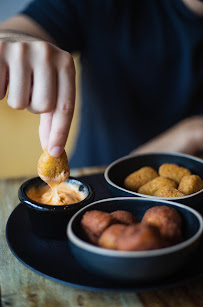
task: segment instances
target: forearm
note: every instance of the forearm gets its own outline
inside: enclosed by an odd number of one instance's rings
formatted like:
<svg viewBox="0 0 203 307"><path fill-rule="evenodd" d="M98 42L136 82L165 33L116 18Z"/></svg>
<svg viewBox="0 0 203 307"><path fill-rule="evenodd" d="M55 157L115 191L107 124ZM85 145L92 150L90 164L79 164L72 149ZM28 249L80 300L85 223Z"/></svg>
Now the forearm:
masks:
<svg viewBox="0 0 203 307"><path fill-rule="evenodd" d="M0 41L17 42L24 42L37 40L41 40L41 39L30 34L24 32L12 30L0 30Z"/></svg>
<svg viewBox="0 0 203 307"><path fill-rule="evenodd" d="M133 153L157 152L181 152L190 154L195 155L203 151L203 116L195 116L186 119L177 124L158 136L136 149Z"/></svg>
<svg viewBox="0 0 203 307"><path fill-rule="evenodd" d="M35 21L24 15L17 15L7 20L0 24L0 39L2 39L12 41L25 41L42 40L46 41L50 43L56 44L56 43L52 37L38 24Z"/></svg>

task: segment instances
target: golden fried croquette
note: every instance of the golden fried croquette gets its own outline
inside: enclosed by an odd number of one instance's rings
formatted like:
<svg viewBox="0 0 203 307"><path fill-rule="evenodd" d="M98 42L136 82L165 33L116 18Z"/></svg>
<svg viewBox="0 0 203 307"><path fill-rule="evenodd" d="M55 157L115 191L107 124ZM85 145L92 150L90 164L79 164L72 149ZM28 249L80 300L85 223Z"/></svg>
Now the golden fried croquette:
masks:
<svg viewBox="0 0 203 307"><path fill-rule="evenodd" d="M180 197L185 196L184 194L177 189L171 186L165 186L161 188L160 188L154 192L154 196L163 197Z"/></svg>
<svg viewBox="0 0 203 307"><path fill-rule="evenodd" d="M138 189L138 193L149 195L154 195L155 191L161 188L162 187L167 186L171 186L175 188L177 188L177 184L174 180L167 178L159 176L155 178L142 186Z"/></svg>
<svg viewBox="0 0 203 307"><path fill-rule="evenodd" d="M117 221L115 222L128 225L135 223L139 222L138 221L136 217L131 213L127 211L121 210L117 210L110 213L110 215L114 217L113 218Z"/></svg>
<svg viewBox="0 0 203 307"><path fill-rule="evenodd" d="M167 206L154 206L146 211L142 219L141 223L153 226L158 228L163 239L164 239L172 244L179 243L182 239L182 231L181 227L182 221L181 217L177 210L171 207Z"/></svg>
<svg viewBox="0 0 203 307"><path fill-rule="evenodd" d="M137 191L139 188L141 186L158 176L158 174L156 170L151 167L147 166L145 166L127 176L124 181L124 187L129 190L133 191Z"/></svg>
<svg viewBox="0 0 203 307"><path fill-rule="evenodd" d="M187 175L189 176L184 176L181 181L179 185L178 190L184 194L187 195L194 193L202 189L203 189L203 180L199 177L201 176L195 175Z"/></svg>
<svg viewBox="0 0 203 307"><path fill-rule="evenodd" d="M97 244L100 236L104 230L115 222L114 218L108 213L102 211L96 210L90 210L92 211L87 211L83 216L81 221L81 225L84 231L84 232L91 243Z"/></svg>
<svg viewBox="0 0 203 307"><path fill-rule="evenodd" d="M159 231L154 227L152 226L139 223L135 224L133 224L126 227L117 239L117 250L132 251L142 251L147 250L158 249L163 247L162 239L161 239Z"/></svg>
<svg viewBox="0 0 203 307"><path fill-rule="evenodd" d="M109 249L117 249L117 240L119 236L124 230L127 226L122 224L113 224L104 230L100 237L98 241L98 245L101 247Z"/></svg>
<svg viewBox="0 0 203 307"><path fill-rule="evenodd" d="M165 163L160 166L158 172L160 176L168 178L173 180L179 184L181 180L184 176L192 174L191 173L189 169L179 166L175 164Z"/></svg>
<svg viewBox="0 0 203 307"><path fill-rule="evenodd" d="M59 184L64 181L68 179L70 172L67 156L64 150L60 157L52 157L48 152L48 148L47 146L39 159L37 168L39 177L44 181L48 183L52 182L55 183Z"/></svg>

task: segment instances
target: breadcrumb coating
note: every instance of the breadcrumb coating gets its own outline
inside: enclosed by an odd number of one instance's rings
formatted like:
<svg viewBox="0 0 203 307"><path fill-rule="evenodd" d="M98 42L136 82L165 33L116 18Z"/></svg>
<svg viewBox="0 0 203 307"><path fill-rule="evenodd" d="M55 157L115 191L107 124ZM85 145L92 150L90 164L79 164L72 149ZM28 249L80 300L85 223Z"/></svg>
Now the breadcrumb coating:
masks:
<svg viewBox="0 0 203 307"><path fill-rule="evenodd" d="M179 184L182 178L187 175L191 175L191 171L186 168L179 166L175 164L165 163L160 166L158 172L160 176L165 177L171 179L175 181Z"/></svg>
<svg viewBox="0 0 203 307"><path fill-rule="evenodd" d="M156 170L149 166L145 166L127 176L124 181L124 187L129 190L133 191L137 191L140 187L141 186L150 181L158 176L158 174Z"/></svg>
<svg viewBox="0 0 203 307"><path fill-rule="evenodd" d="M155 178L142 186L138 189L138 193L149 195L154 195L155 192L159 189L165 186L171 186L175 188L177 188L177 184L174 180L160 176L159 176Z"/></svg>
<svg viewBox="0 0 203 307"><path fill-rule="evenodd" d="M190 175L188 176L184 176L181 181L179 185L178 190L184 194L187 195L194 193L202 189L203 189L203 180L199 177L201 176L195 175Z"/></svg>
<svg viewBox="0 0 203 307"><path fill-rule="evenodd" d="M101 247L109 249L117 249L117 242L118 238L122 232L123 232L126 227L126 225L120 224L115 224L110 226L106 229L104 231L101 235L98 241L98 245Z"/></svg>
<svg viewBox="0 0 203 307"><path fill-rule="evenodd" d="M119 236L117 240L117 248L118 250L131 251L140 251L156 249L162 248L163 246L159 231L155 228L151 226L142 224L140 223L136 223L138 224L134 224L127 226Z"/></svg>
<svg viewBox="0 0 203 307"><path fill-rule="evenodd" d="M136 217L131 213L127 211L123 210L117 210L110 213L110 214L116 221L118 223L129 225L135 223L139 222L138 221Z"/></svg>
<svg viewBox="0 0 203 307"><path fill-rule="evenodd" d="M115 221L114 219L109 213L98 210L90 210L92 211L87 211L83 216L81 221L81 225L89 241L95 244L97 244L100 236L105 229L116 222Z"/></svg>
<svg viewBox="0 0 203 307"><path fill-rule="evenodd" d="M142 219L142 223L156 227L159 229L161 235L166 241L171 242L180 242L182 239L182 219L180 215L177 211L177 210L171 207L167 206L163 205L165 206L155 206L147 210L144 215Z"/></svg>
<svg viewBox="0 0 203 307"><path fill-rule="evenodd" d="M70 172L67 156L65 150L63 152L60 157L52 157L48 152L48 148L47 146L39 159L37 167L39 178L40 176L42 180L46 182L55 182L59 184L60 183L68 179Z"/></svg>
<svg viewBox="0 0 203 307"><path fill-rule="evenodd" d="M180 197L185 196L182 192L175 188L171 186L165 186L161 188L159 188L156 192L155 190L154 196L163 197Z"/></svg>

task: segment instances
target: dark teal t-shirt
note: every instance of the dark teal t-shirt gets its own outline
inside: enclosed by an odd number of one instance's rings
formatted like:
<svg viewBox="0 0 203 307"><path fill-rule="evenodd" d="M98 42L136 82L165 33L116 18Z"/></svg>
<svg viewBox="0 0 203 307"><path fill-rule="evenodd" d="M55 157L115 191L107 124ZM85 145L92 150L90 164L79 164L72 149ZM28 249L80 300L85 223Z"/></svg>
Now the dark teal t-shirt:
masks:
<svg viewBox="0 0 203 307"><path fill-rule="evenodd" d="M75 152L70 162L70 167L79 167L97 165L106 165L114 160L127 154L134 149L167 129L182 119L197 114L203 114L203 18L194 14L185 6L181 0L45 0L35 0L22 12L32 18L44 28L56 41L60 47L70 52L79 51L81 55L82 73L82 111L80 131Z"/></svg>

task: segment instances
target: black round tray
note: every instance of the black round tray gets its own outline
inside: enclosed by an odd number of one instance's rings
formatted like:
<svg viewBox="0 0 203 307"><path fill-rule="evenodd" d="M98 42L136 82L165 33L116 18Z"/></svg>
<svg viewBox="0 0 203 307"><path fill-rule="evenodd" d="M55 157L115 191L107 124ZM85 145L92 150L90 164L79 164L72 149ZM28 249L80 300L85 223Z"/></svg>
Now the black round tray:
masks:
<svg viewBox="0 0 203 307"><path fill-rule="evenodd" d="M121 283L99 277L88 272L83 269L74 258L69 248L68 240L46 240L38 237L31 232L31 227L27 213L23 205L19 204L11 214L8 220L6 230L6 236L9 247L15 256L25 265L36 272L44 276L68 285L89 290L110 291L130 291L137 292L158 289L180 285L193 280L203 275L203 267L202 263L203 253L203 245L202 243L185 270L184 269L166 280L159 282L154 282L153 284Z"/></svg>

